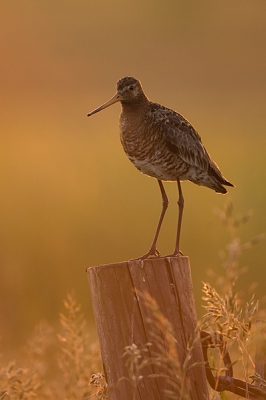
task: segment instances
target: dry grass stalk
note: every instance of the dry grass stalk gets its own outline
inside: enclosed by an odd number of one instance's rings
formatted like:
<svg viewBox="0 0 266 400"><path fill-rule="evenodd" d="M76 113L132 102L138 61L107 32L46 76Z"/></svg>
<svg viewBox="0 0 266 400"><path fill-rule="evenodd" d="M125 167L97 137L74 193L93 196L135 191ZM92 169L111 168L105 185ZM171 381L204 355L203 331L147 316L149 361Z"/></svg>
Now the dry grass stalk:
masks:
<svg viewBox="0 0 266 400"><path fill-rule="evenodd" d="M45 323L41 323L36 326L34 333L27 343L23 351L24 357L21 367L17 367L16 363L12 362L0 369L0 400L40 400L61 399L68 400L106 399L107 389L103 374L92 374L102 368L98 344L91 344L85 319L81 312L81 308L73 294L69 294L64 302L66 313L60 315L61 331L56 337L54 330Z"/></svg>
<svg viewBox="0 0 266 400"><path fill-rule="evenodd" d="M201 363L192 363L191 360L193 348L200 340L196 331L193 339L191 337L187 344L187 352L183 364L180 363L177 348L177 342L174 336L174 331L172 326L168 319L163 315L154 299L147 292L143 293L138 292L137 295L142 298L145 306L150 310L152 317L147 320L151 327L150 332L152 339L152 343L148 343L141 349L135 344L126 347L124 355L126 365L129 371L129 379L132 385L136 388L139 381L144 378L153 378L164 379L169 385L170 389L165 390L165 399L180 400L190 400L189 391L189 381L187 378L187 373L189 369L197 366ZM141 372L148 365L153 365L155 373L144 377Z"/></svg>
<svg viewBox="0 0 266 400"><path fill-rule="evenodd" d="M221 254L222 264L224 275L215 275L213 271L209 271L209 275L214 279L218 289L216 289L208 283L203 283L203 290L205 303L204 307L207 311L202 322L201 329L206 329L210 331L217 332L223 336L227 343L227 347L232 357L232 353L236 359L233 364L237 364L237 373L241 375L241 379L248 382L250 371L254 371L254 366L253 355L254 351L253 346L256 336L253 327L258 309L258 302L255 298L254 290L256 285L252 284L244 291L238 290L238 281L240 276L247 272L247 268L240 267L240 258L243 252L251 248L263 239L265 235L259 235L246 242L242 242L238 235L238 229L249 220L252 213L249 212L242 216L235 216L233 206L231 202L226 204L224 211L218 210L216 213L221 221L229 232L230 242ZM217 362L217 355L213 369L218 375L223 375L224 371L224 367L221 358ZM248 301L246 298L248 293L250 297ZM225 393L222 398L227 398Z"/></svg>

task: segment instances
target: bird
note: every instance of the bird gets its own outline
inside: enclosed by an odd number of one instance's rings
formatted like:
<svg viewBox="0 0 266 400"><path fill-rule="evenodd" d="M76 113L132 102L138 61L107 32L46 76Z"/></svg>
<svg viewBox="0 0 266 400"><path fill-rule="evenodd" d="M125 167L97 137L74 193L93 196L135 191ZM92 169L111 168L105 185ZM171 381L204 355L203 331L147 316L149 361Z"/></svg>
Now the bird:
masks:
<svg viewBox="0 0 266 400"><path fill-rule="evenodd" d="M175 257L182 255L180 248L180 238L184 203L184 199L180 182L188 180L198 185L207 187L218 193L227 194L226 186L235 187L223 175L218 166L212 159L203 144L200 136L189 121L179 113L162 105L150 101L144 92L140 81L132 76L127 76L118 80L116 93L111 99L86 115L90 116L118 102L121 102L121 112L119 120L120 138L123 148L128 158L141 173L157 179L162 199L162 208L153 240L150 249L138 259L145 259L149 257L160 257L160 253L157 248L157 240L168 205L168 198L162 181L177 181L178 195L178 214L176 239L174 251L170 256Z"/></svg>

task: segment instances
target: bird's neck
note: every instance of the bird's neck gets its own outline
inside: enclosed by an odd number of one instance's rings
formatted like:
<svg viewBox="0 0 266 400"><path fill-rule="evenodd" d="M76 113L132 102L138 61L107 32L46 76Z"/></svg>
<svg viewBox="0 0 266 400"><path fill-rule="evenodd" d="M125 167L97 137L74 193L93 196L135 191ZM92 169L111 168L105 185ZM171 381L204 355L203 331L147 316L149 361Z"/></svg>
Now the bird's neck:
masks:
<svg viewBox="0 0 266 400"><path fill-rule="evenodd" d="M135 101L127 102L121 102L122 110L122 114L125 115L137 116L137 115L141 116L146 110L149 105L149 101L147 97L145 96L143 96Z"/></svg>

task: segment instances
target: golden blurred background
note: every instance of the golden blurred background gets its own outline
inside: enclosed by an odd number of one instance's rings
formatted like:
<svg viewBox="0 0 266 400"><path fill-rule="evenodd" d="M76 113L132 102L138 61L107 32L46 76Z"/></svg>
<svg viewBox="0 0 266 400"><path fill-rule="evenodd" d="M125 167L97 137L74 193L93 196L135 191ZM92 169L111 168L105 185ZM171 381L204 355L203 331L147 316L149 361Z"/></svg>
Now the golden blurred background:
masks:
<svg viewBox="0 0 266 400"><path fill-rule="evenodd" d="M1 56L0 70L1 98L0 251L1 274L0 285L0 332L2 349L20 346L40 319L54 323L63 307L62 300L70 290L75 289L77 297L83 304L87 318L93 318L85 269L89 266L126 260L143 254L150 246L161 207L160 193L156 181L140 174L127 159L119 142L118 119L120 108L118 104L90 118L85 115L114 95L117 80L128 74L140 79L149 98L181 113L194 125L202 137L204 144L228 180L236 185L226 197L187 182L183 183L185 206L181 242L183 253L190 256L197 306L201 314L201 281L208 281L207 268L221 269L219 253L230 239L212 211L223 206L230 197L239 214L251 209L255 211L252 220L240 230L241 237L245 240L265 230L266 200L265 178L266 112L266 0L201 0L145 0L124 1L120 0L37 1L2 0L0 4ZM177 208L177 185L169 183L165 186L171 202L159 240L159 248L164 255L174 250ZM242 261L250 268L242 285L258 280L257 297L263 296L265 291L265 244L261 243L247 254Z"/></svg>

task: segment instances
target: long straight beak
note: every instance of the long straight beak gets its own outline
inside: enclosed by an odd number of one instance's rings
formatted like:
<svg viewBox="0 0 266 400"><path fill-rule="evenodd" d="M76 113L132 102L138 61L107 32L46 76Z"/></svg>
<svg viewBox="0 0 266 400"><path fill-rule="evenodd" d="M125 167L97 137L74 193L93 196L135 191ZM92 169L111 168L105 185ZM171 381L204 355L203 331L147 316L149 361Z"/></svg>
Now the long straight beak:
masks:
<svg viewBox="0 0 266 400"><path fill-rule="evenodd" d="M112 98L105 103L100 106L94 110L90 112L87 116L90 116L104 109L121 100L121 97L117 92Z"/></svg>

